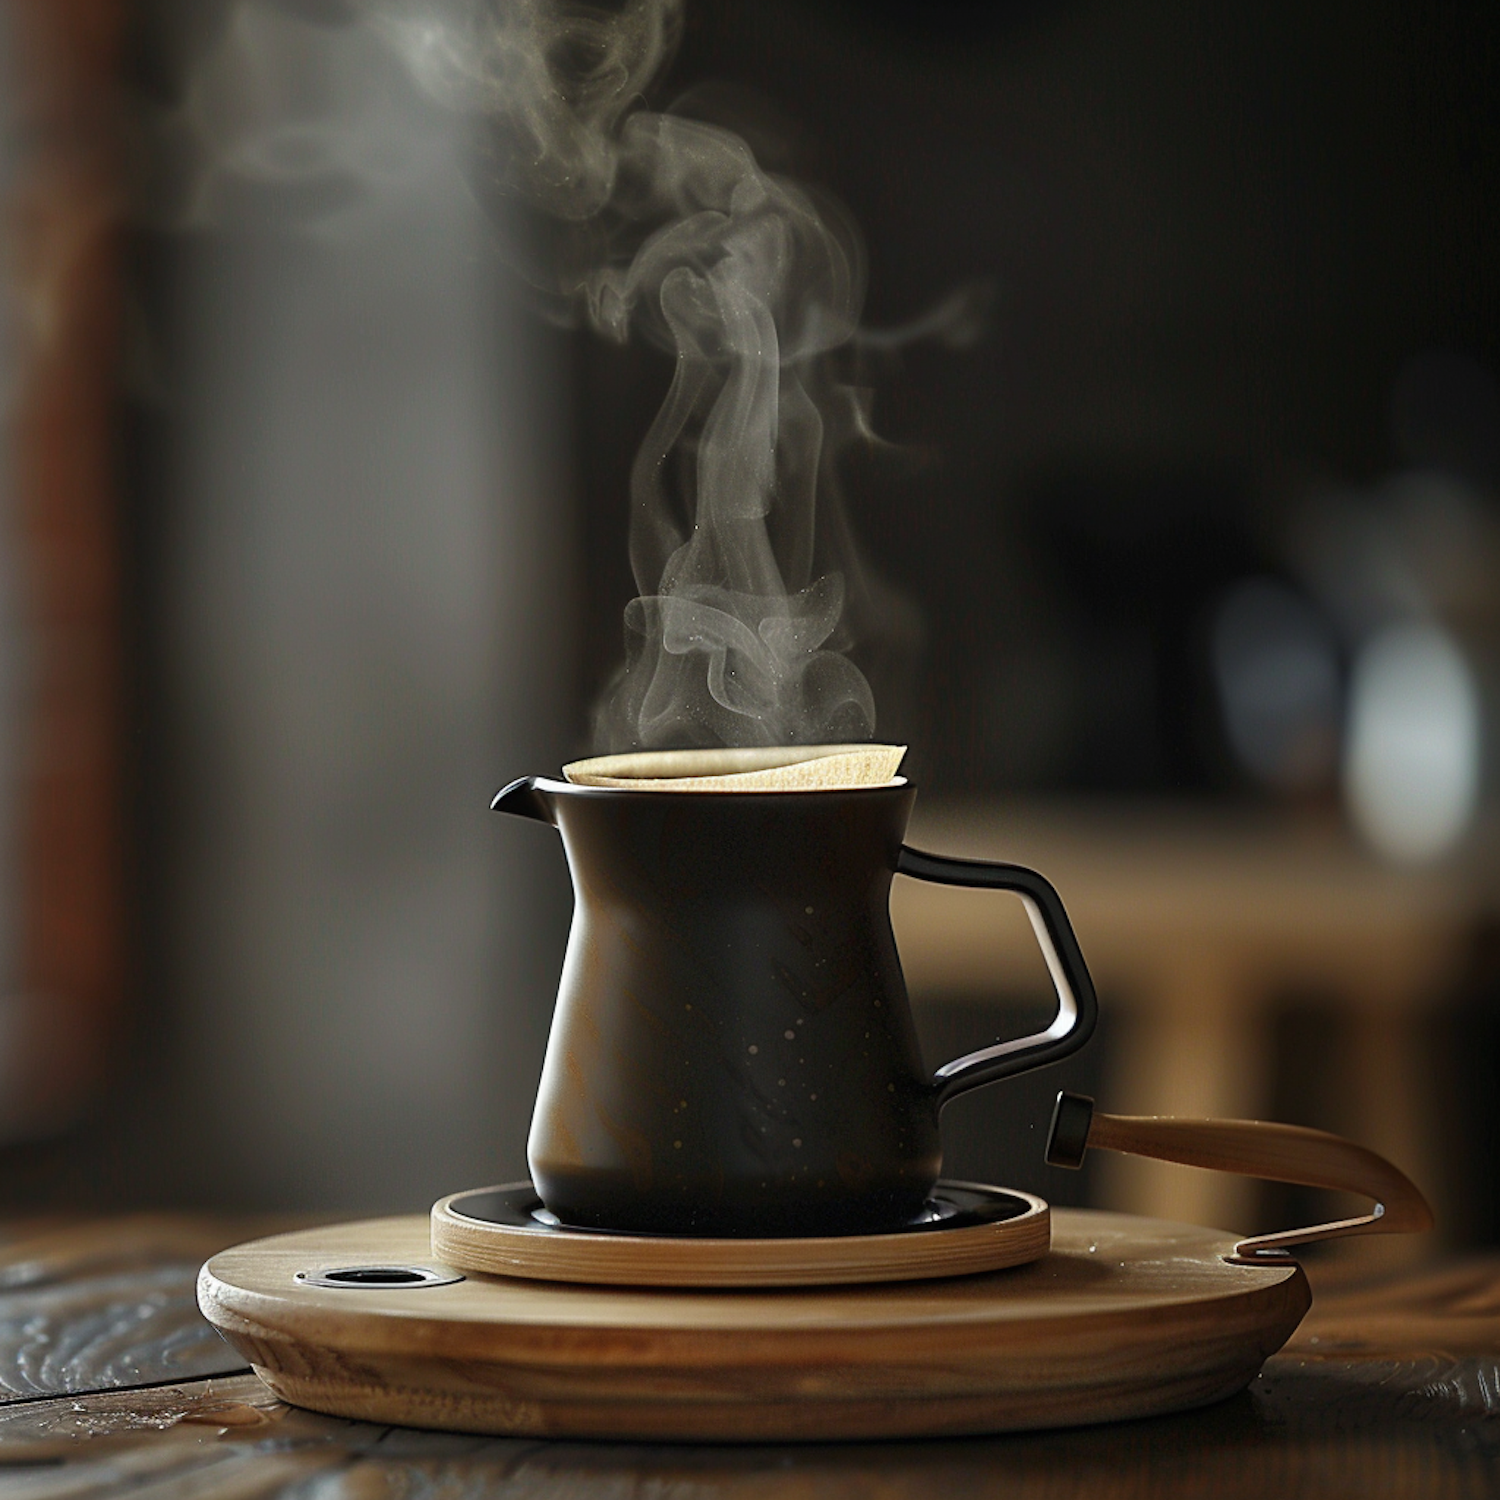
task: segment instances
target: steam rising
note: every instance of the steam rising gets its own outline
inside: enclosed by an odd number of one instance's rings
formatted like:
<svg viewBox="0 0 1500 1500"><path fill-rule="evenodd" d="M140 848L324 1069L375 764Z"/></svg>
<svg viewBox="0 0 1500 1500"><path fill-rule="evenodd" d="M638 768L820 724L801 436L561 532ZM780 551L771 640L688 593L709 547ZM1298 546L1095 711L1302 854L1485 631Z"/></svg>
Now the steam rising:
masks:
<svg viewBox="0 0 1500 1500"><path fill-rule="evenodd" d="M621 341L636 330L676 358L671 387L633 466L630 552L639 595L626 609L627 659L596 715L596 742L601 750L700 744L763 745L864 739L875 731L875 706L868 682L848 656L852 620L876 610L837 504L832 464L844 444L868 433L862 393L833 379L828 357L856 333L864 288L860 241L846 217L799 185L762 169L742 139L718 125L639 107L640 94L670 56L679 32L682 0L633 0L612 10L555 0L463 0L440 24L394 8L381 13L432 87L484 113L492 125L491 170L501 190L526 196L564 226L556 246L564 291L600 331Z"/></svg>

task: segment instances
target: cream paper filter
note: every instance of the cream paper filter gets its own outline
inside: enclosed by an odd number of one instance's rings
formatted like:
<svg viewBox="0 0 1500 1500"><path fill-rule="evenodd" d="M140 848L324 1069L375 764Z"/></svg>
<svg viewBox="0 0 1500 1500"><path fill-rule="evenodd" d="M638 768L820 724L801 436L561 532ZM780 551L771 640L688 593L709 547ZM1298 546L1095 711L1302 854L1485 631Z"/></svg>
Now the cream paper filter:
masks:
<svg viewBox="0 0 1500 1500"><path fill-rule="evenodd" d="M593 758L564 765L563 774L570 783L584 786L661 791L767 791L834 790L893 784L907 747L874 743L790 747L651 751Z"/></svg>

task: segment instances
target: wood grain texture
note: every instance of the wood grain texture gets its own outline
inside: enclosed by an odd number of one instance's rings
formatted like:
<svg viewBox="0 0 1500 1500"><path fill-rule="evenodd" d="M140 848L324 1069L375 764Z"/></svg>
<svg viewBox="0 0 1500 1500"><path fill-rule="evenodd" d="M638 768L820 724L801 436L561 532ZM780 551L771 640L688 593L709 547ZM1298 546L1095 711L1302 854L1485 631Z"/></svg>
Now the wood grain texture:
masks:
<svg viewBox="0 0 1500 1500"><path fill-rule="evenodd" d="M245 1361L216 1335L198 1313L194 1292L197 1271L204 1257L247 1232L254 1232L253 1221L227 1222L161 1215L142 1215L84 1224L53 1223L19 1226L0 1242L0 1404L46 1396L188 1379L245 1368Z"/></svg>
<svg viewBox="0 0 1500 1500"><path fill-rule="evenodd" d="M1333 1369L1280 1356L1242 1394L1207 1410L1093 1429L912 1443L808 1444L774 1446L572 1443L464 1436L328 1418L279 1403L254 1376L35 1403L0 1411L0 1482L9 1500L65 1496L197 1496L340 1500L628 1500L869 1500L929 1500L934 1494L1020 1500L1265 1500L1267 1496L1399 1500L1475 1500L1495 1493L1500 1475L1500 1420L1486 1390L1500 1389L1494 1357L1383 1362Z"/></svg>
<svg viewBox="0 0 1500 1500"><path fill-rule="evenodd" d="M877 1283L974 1274L1026 1264L1046 1254L1050 1243L1050 1210L1042 1198L1016 1192L1029 1206L1021 1216L995 1223L909 1233L754 1240L601 1234L481 1223L454 1211L452 1203L468 1194L453 1194L436 1202L431 1212L430 1249L438 1260L467 1271L542 1280L625 1286L686 1287L782 1287Z"/></svg>
<svg viewBox="0 0 1500 1500"><path fill-rule="evenodd" d="M288 1407L251 1375L0 1405L0 1491L10 1500L79 1496L252 1496L259 1500L468 1500L616 1500L646 1496L667 1500L921 1500L944 1494L1002 1500L1261 1500L1267 1497L1356 1497L1360 1500L1475 1500L1500 1490L1500 1257L1377 1280L1351 1280L1347 1265L1313 1263L1314 1308L1289 1344L1240 1395L1193 1413L1066 1431L900 1443L733 1445L616 1444L477 1437L342 1420ZM114 1234L114 1223L76 1230L82 1256ZM197 1230L203 1240L223 1239L235 1229L207 1220Z"/></svg>
<svg viewBox="0 0 1500 1500"><path fill-rule="evenodd" d="M1310 1297L1300 1268L1232 1266L1223 1261L1233 1242L1213 1231L1082 1211L1056 1213L1052 1254L1032 1265L981 1276L878 1287L726 1292L603 1289L489 1278L411 1289L324 1290L297 1284L296 1272L339 1264L428 1264L427 1224L420 1218L379 1220L259 1241L213 1257L199 1281L199 1305L276 1393L297 1404L348 1417L485 1433L659 1439L766 1440L955 1434L1101 1422L1201 1405L1241 1390L1301 1319Z"/></svg>
<svg viewBox="0 0 1500 1500"><path fill-rule="evenodd" d="M1286 1347L1300 1356L1339 1360L1403 1360L1500 1355L1500 1258L1490 1257L1430 1267L1425 1271L1343 1281L1348 1271L1337 1262L1310 1267L1316 1297L1312 1310ZM1489 1400L1500 1413L1500 1385L1492 1386Z"/></svg>

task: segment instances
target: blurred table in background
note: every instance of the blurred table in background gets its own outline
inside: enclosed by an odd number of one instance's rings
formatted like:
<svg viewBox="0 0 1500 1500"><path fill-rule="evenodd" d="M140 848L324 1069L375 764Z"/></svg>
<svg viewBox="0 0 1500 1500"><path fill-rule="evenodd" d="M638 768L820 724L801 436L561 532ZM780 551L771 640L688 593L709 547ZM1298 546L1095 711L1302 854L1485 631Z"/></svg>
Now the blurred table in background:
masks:
<svg viewBox="0 0 1500 1500"><path fill-rule="evenodd" d="M1288 999L1316 997L1338 1007L1341 1056L1328 1060L1330 1117L1307 1121L1347 1134L1389 1156L1432 1195L1440 1191L1425 1088L1423 1033L1467 953L1467 941L1490 902L1483 883L1455 871L1399 871L1377 864L1333 823L1291 824L1267 815L1206 807L979 803L920 806L908 838L912 845L958 856L1002 860L1036 867L1056 885L1070 914L1115 1038L1100 1106L1114 1112L1264 1118L1273 1112L1275 1016ZM892 905L904 967L914 996L1043 993L1046 974L1020 903L989 894L898 879ZM1108 1156L1107 1207L1233 1229L1249 1228L1256 1183L1144 1159ZM1368 1241L1387 1257L1421 1253L1415 1242Z"/></svg>

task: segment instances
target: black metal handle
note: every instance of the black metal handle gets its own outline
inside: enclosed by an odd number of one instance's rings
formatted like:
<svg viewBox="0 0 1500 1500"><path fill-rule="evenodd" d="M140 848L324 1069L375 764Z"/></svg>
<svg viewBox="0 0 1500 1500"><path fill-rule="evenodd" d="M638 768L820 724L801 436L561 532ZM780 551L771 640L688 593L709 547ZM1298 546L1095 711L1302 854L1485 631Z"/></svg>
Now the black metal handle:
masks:
<svg viewBox="0 0 1500 1500"><path fill-rule="evenodd" d="M1038 873L1022 866L951 858L902 846L896 865L897 873L940 884L1011 891L1021 897L1044 957L1058 1000L1057 1014L1044 1031L981 1049L944 1064L933 1076L942 1103L966 1090L1062 1060L1082 1047L1092 1034L1097 1020L1097 1002L1093 984L1061 899L1051 884Z"/></svg>

